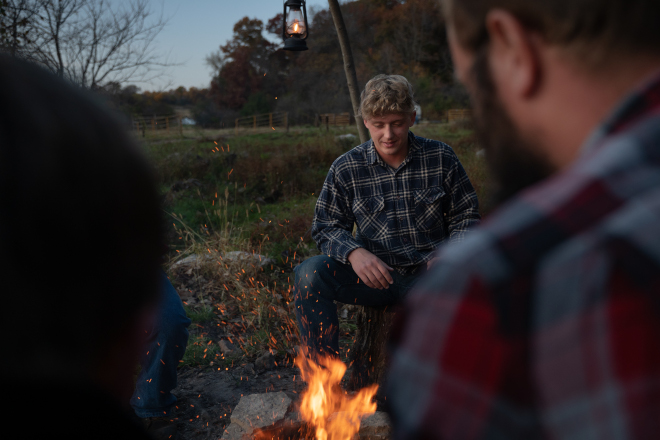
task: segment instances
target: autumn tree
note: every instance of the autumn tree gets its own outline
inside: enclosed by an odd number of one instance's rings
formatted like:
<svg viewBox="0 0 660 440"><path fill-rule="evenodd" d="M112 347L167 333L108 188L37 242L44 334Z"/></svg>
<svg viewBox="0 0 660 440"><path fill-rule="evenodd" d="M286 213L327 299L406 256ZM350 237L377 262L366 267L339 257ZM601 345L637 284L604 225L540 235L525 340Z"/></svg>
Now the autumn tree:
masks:
<svg viewBox="0 0 660 440"><path fill-rule="evenodd" d="M278 47L263 37L264 25L261 20L245 17L234 25L232 39L220 47L219 51L207 57L207 62L216 72L211 82L211 94L218 106L238 110L246 104L252 95L261 91L265 76L268 72L270 64L270 58Z"/></svg>

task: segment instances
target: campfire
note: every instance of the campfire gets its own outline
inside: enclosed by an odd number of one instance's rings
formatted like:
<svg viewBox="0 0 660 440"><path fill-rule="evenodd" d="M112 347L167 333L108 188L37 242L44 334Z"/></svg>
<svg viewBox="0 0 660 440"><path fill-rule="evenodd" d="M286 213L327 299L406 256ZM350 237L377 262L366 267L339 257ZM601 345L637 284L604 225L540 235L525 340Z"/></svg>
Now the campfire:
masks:
<svg viewBox="0 0 660 440"><path fill-rule="evenodd" d="M301 352L294 363L300 368L302 378L308 386L301 396L299 411L303 423L280 426L259 430L255 434L255 439L284 440L292 439L339 440L350 440L359 431L362 418L371 415L376 411L377 405L372 400L378 388L377 384L371 385L360 390L352 396L342 389L340 383L346 370L346 365L339 360L328 357L321 357L317 363L307 358Z"/></svg>

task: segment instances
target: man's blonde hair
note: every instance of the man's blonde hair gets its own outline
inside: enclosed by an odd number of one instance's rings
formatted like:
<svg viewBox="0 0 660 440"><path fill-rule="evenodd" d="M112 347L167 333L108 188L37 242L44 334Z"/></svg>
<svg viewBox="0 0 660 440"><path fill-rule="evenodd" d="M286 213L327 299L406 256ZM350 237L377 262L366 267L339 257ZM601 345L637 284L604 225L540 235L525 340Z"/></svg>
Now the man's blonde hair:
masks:
<svg viewBox="0 0 660 440"><path fill-rule="evenodd" d="M402 114L411 115L415 110L415 105L413 88L406 78L400 75L390 75L380 74L368 81L361 95L361 102L358 114L357 116L367 120L373 117L378 117L391 114Z"/></svg>

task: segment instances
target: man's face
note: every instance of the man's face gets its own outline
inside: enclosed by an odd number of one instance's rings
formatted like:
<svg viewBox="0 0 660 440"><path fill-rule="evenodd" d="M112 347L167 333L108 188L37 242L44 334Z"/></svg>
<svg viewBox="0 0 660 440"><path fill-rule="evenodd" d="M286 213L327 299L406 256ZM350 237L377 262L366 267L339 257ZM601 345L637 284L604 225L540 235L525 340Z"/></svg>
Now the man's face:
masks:
<svg viewBox="0 0 660 440"><path fill-rule="evenodd" d="M399 114L391 114L378 117L374 116L364 122L369 131L374 142L375 147L380 156L386 161L390 158L399 158L403 160L407 154L408 150L408 133L409 129L414 124L415 116L415 112L411 115Z"/></svg>
<svg viewBox="0 0 660 440"><path fill-rule="evenodd" d="M553 171L551 164L541 155L539 146L522 138L515 123L520 121L513 121L498 95L497 86L494 82L490 70L488 49L484 48L474 55L465 51L456 40L455 35L450 30L449 35L450 47L455 68L455 75L466 87L471 97L476 131L480 144L486 150L486 158L495 186L493 193L498 203L503 202L521 190L548 177Z"/></svg>

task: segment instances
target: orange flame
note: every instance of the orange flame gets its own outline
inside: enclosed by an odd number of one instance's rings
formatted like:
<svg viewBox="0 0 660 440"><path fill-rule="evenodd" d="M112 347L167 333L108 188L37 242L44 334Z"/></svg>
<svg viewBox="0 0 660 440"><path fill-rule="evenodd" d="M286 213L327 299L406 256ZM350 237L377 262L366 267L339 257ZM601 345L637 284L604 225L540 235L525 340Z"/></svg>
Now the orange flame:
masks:
<svg viewBox="0 0 660 440"><path fill-rule="evenodd" d="M302 379L309 385L301 396L300 411L301 417L316 429L316 440L349 440L358 432L362 418L372 414L376 411L377 405L371 401L378 388L377 384L371 385L360 390L355 395L350 396L341 389L340 382L346 370L346 366L339 360L329 357L321 357L318 365L300 353L294 363L300 368Z"/></svg>
<svg viewBox="0 0 660 440"><path fill-rule="evenodd" d="M295 22L293 28L293 33L298 33L298 22Z"/></svg>

